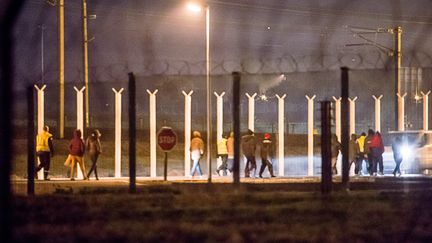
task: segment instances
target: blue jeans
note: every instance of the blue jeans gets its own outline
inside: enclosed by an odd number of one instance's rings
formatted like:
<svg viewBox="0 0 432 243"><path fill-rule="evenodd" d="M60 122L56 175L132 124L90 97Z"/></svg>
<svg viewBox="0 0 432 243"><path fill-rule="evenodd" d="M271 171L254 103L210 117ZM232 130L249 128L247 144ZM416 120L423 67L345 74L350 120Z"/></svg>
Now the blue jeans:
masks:
<svg viewBox="0 0 432 243"><path fill-rule="evenodd" d="M199 163L199 159L195 159L197 160L194 160L193 165L191 170L190 175L193 176L196 170L197 168L198 170L199 177L200 176L202 176L202 171Z"/></svg>

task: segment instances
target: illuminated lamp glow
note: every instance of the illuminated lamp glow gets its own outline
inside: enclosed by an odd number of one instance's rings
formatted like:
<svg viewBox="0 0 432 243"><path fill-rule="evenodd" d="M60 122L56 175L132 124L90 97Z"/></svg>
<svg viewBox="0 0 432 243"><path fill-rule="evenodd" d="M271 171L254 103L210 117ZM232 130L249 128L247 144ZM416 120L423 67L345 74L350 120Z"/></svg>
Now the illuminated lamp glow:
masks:
<svg viewBox="0 0 432 243"><path fill-rule="evenodd" d="M193 12L200 12L202 11L202 7L198 5L193 3L189 3L187 6L188 10L192 11Z"/></svg>

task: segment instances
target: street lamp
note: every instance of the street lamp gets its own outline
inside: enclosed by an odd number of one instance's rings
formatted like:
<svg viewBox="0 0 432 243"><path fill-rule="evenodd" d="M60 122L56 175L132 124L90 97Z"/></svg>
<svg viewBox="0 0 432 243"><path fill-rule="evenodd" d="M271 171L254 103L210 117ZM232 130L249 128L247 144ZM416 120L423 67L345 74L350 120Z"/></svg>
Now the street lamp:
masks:
<svg viewBox="0 0 432 243"><path fill-rule="evenodd" d="M211 174L212 169L211 164L211 145L210 147L211 139L211 110L210 112L211 106L211 97L210 92L211 88L210 83L210 45L209 47L210 39L210 10L209 5L205 5L206 25L206 101L207 109L206 107L207 124L206 129L207 127L207 155L208 177L208 182L211 182L212 178ZM188 10L194 12L198 13L202 11L202 6L194 3L189 3L187 6Z"/></svg>

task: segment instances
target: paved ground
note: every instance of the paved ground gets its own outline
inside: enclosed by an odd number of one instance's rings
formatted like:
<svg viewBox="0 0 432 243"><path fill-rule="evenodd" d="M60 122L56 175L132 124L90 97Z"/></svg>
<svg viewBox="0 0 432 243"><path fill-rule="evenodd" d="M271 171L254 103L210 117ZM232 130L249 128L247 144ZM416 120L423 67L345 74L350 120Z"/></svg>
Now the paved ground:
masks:
<svg viewBox="0 0 432 243"><path fill-rule="evenodd" d="M432 189L432 177L428 176L410 175L405 175L400 177L387 176L377 177L372 177L366 176L350 178L350 190L413 190ZM67 178L55 178L49 181L42 181L36 180L35 185L35 194L41 194L64 193L72 193L77 192L91 188L93 189L102 188L128 188L129 182L129 177L116 178L110 177L104 177L97 181L93 178L89 180L79 180L71 181ZM247 186L269 185L269 189L271 190L272 185L279 185L284 184L284 190L301 191L320 191L320 177L277 177L275 178L241 178L241 183ZM207 184L207 177L197 177L191 178L179 176L180 177L169 177L166 183L162 177L151 178L149 177L137 177L136 183L137 187L150 185L191 184ZM25 195L27 190L27 181L23 179L12 180L12 188L15 194L20 195ZM215 176L212 179L213 184L219 185L232 183L232 178ZM333 182L333 186L335 190L341 189L341 177L334 177Z"/></svg>

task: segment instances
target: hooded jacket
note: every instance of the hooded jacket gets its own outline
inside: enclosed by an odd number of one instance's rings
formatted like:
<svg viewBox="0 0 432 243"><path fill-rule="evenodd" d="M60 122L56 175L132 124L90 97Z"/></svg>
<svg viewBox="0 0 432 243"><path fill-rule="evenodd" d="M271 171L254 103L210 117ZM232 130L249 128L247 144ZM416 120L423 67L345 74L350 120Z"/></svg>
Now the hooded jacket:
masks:
<svg viewBox="0 0 432 243"><path fill-rule="evenodd" d="M81 138L81 131L79 130L75 130L73 134L73 137L69 145L69 154L71 155L83 157L85 150L85 146L83 141Z"/></svg>
<svg viewBox="0 0 432 243"><path fill-rule="evenodd" d="M233 157L234 155L234 136L230 136L227 140L227 152L229 157Z"/></svg>
<svg viewBox="0 0 432 243"><path fill-rule="evenodd" d="M365 151L365 142L366 136L362 136L364 135L360 136L357 140L357 141L359 148L359 152L364 153Z"/></svg>
<svg viewBox="0 0 432 243"><path fill-rule="evenodd" d="M198 131L194 131L193 133L193 137L191 141L190 147L190 151L199 150L202 155L204 151L204 142L201 137L201 135Z"/></svg>
<svg viewBox="0 0 432 243"><path fill-rule="evenodd" d="M249 156L255 156L256 146L256 140L253 134L253 132L249 131L247 135L242 136L241 143L243 154L248 157Z"/></svg>
<svg viewBox="0 0 432 243"><path fill-rule="evenodd" d="M262 142L261 153L261 157L262 159L266 159L271 160L273 156L273 152L274 148L272 141L269 139L264 139Z"/></svg>
<svg viewBox="0 0 432 243"><path fill-rule="evenodd" d="M379 134L381 133L376 133L372 138L369 146L371 149L374 148L378 148L380 153L382 154L384 151L384 147L381 135Z"/></svg>
<svg viewBox="0 0 432 243"><path fill-rule="evenodd" d="M36 152L49 152L53 153L53 147L52 140L53 135L46 131L43 131L37 135L36 140Z"/></svg>
<svg viewBox="0 0 432 243"><path fill-rule="evenodd" d="M92 134L92 135L87 138L86 143L86 150L87 150L89 154L94 154L92 155L100 154L102 151L100 142L99 137L99 135L95 133Z"/></svg>
<svg viewBox="0 0 432 243"><path fill-rule="evenodd" d="M360 152L360 149L359 144L355 136L353 138L352 136L350 140L349 141L349 160L351 161L355 160Z"/></svg>
<svg viewBox="0 0 432 243"><path fill-rule="evenodd" d="M227 139L223 137L218 141L217 146L217 154L222 155L226 155L228 154L227 145Z"/></svg>
<svg viewBox="0 0 432 243"><path fill-rule="evenodd" d="M331 157L333 158L338 157L339 153L339 150L340 152L342 146L337 139L337 137L336 136L332 136L331 141Z"/></svg>

